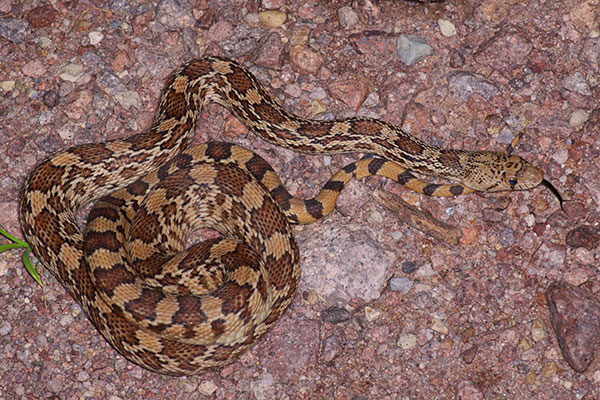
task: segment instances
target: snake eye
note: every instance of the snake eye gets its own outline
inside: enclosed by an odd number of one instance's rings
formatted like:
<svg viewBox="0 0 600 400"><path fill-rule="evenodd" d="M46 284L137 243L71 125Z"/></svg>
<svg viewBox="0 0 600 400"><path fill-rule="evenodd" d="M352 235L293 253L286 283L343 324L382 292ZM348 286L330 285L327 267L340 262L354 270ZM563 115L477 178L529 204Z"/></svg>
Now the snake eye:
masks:
<svg viewBox="0 0 600 400"><path fill-rule="evenodd" d="M515 178L510 178L508 181L508 182L512 189L513 188L514 188L518 182L517 181Z"/></svg>

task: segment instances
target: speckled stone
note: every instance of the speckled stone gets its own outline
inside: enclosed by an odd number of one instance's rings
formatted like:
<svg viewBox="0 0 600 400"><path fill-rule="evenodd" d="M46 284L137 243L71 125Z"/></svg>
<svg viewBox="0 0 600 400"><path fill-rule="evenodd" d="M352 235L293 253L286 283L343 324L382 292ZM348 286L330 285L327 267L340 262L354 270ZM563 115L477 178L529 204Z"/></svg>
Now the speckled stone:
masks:
<svg viewBox="0 0 600 400"><path fill-rule="evenodd" d="M397 46L398 59L407 65L412 65L420 61L432 53L432 48L428 43L419 36L411 34L403 34L398 37Z"/></svg>

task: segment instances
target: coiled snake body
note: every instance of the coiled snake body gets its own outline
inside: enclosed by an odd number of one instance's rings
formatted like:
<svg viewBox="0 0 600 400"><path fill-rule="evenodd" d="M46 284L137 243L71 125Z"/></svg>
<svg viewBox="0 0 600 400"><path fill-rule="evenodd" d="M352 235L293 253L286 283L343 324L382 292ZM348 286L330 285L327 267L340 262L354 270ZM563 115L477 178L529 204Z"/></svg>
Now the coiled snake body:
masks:
<svg viewBox="0 0 600 400"><path fill-rule="evenodd" d="M85 311L102 335L126 358L154 372L176 375L188 375L228 364L266 332L291 303L299 276L299 254L289 223L309 223L328 214L335 207L335 200L347 179L375 174L391 177L417 191L431 195L454 195L467 192L530 189L542 182L542 171L518 157L501 153L453 150L430 146L382 120L363 118L329 121L311 121L284 111L245 68L233 61L212 56L186 63L175 72L164 88L156 117L148 130L126 139L73 147L51 157L39 165L27 179L20 204L20 216L23 232L33 251ZM379 157L360 160L339 171L313 200L298 200L286 191L269 165L259 156L244 148L224 143L209 143L188 149L200 108L212 100L230 109L245 125L268 141L295 150L312 153L368 152ZM220 232L224 238L210 240L183 251L188 234L202 224ZM456 180L458 184L446 185L423 184L406 169ZM100 199L90 213L86 233L81 232L75 217L77 210L90 201Z"/></svg>

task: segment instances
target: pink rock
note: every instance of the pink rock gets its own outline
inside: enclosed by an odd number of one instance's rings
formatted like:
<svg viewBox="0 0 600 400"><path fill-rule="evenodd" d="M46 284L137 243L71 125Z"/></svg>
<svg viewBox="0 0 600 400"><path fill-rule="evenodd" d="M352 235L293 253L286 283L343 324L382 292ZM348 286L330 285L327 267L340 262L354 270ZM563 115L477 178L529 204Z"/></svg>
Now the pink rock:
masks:
<svg viewBox="0 0 600 400"><path fill-rule="evenodd" d="M318 53L305 46L297 45L291 48L289 53L291 66L296 72L315 75L318 73L324 62L324 57Z"/></svg>
<svg viewBox="0 0 600 400"><path fill-rule="evenodd" d="M550 315L550 320L557 337L562 354L569 365L578 372L585 371L594 358L600 336L600 303L592 294L583 288L571 285L562 281L551 283L546 293Z"/></svg>
<svg viewBox="0 0 600 400"><path fill-rule="evenodd" d="M343 102L356 111L359 109L366 98L368 93L368 87L363 81L352 79L345 80L337 81L328 86L334 97Z"/></svg>
<svg viewBox="0 0 600 400"><path fill-rule="evenodd" d="M46 72L46 68L42 64L40 60L32 60L25 64L22 69L23 74L30 77L35 78L39 78L43 77Z"/></svg>
<svg viewBox="0 0 600 400"><path fill-rule="evenodd" d="M495 68L499 70L509 70L516 66L525 64L527 60L527 56L532 51L532 46L526 38L521 34L515 31L509 30L501 30L489 40L482 45L478 51L477 61L481 63Z"/></svg>

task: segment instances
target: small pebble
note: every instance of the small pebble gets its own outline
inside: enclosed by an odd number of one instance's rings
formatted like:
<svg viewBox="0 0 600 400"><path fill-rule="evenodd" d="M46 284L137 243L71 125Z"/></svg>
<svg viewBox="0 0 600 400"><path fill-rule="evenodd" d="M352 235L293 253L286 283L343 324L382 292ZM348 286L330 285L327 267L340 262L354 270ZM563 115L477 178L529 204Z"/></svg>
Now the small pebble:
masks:
<svg viewBox="0 0 600 400"><path fill-rule="evenodd" d="M218 388L218 386L211 381L204 381L199 385L198 390L201 395L207 396L211 396Z"/></svg>
<svg viewBox="0 0 600 400"><path fill-rule="evenodd" d="M304 74L308 74L317 75L325 61L325 57L320 53L313 50L309 47L301 45L295 45L290 48L289 53L291 67L297 72Z"/></svg>
<svg viewBox="0 0 600 400"><path fill-rule="evenodd" d="M276 9L280 8L284 6L286 2L286 0L261 0L261 4L263 8L270 9Z"/></svg>
<svg viewBox="0 0 600 400"><path fill-rule="evenodd" d="M348 6L343 6L338 11L338 18L342 26L347 29L355 25L360 20L357 14L352 8Z"/></svg>
<svg viewBox="0 0 600 400"><path fill-rule="evenodd" d="M531 347L531 343L527 337L523 337L519 342L517 346L521 351L526 351L530 349Z"/></svg>
<svg viewBox="0 0 600 400"><path fill-rule="evenodd" d="M84 73L84 68L81 64L70 63L60 68L59 73L59 77L64 80L70 82L76 82Z"/></svg>
<svg viewBox="0 0 600 400"><path fill-rule="evenodd" d="M22 73L26 76L34 78L42 78L46 72L46 69L40 60L31 60L24 65L22 69Z"/></svg>
<svg viewBox="0 0 600 400"><path fill-rule="evenodd" d="M399 60L407 65L413 65L431 54L432 50L431 46L423 39L416 35L410 34L402 34L398 37L397 44L397 52Z"/></svg>
<svg viewBox="0 0 600 400"><path fill-rule="evenodd" d="M51 39L45 36L43 36L39 38L39 43L40 47L44 49L50 46L52 43Z"/></svg>
<svg viewBox="0 0 600 400"><path fill-rule="evenodd" d="M62 390L64 386L64 382L58 378L55 377L45 382L45 384L46 388L52 392L57 393L58 393Z"/></svg>
<svg viewBox="0 0 600 400"><path fill-rule="evenodd" d="M309 41L309 39L311 31L309 27L307 26L299 26L299 27L295 29L292 33L292 35L289 39L289 43L292 45L306 45Z"/></svg>
<svg viewBox="0 0 600 400"><path fill-rule="evenodd" d="M570 115L569 124L573 127L581 125L586 122L589 118L589 114L584 110L580 109L576 110Z"/></svg>
<svg viewBox="0 0 600 400"><path fill-rule="evenodd" d="M272 390L273 382L274 384L274 379L272 375L264 371L256 381L250 382L250 387L256 399L266 399L268 393Z"/></svg>
<svg viewBox="0 0 600 400"><path fill-rule="evenodd" d="M19 396L23 396L25 392L25 389L23 385L19 384L15 386L15 394L17 394Z"/></svg>
<svg viewBox="0 0 600 400"><path fill-rule="evenodd" d="M532 227L534 226L536 222L535 217L533 214L528 214L524 219L528 227Z"/></svg>
<svg viewBox="0 0 600 400"><path fill-rule="evenodd" d="M115 94L115 98L124 109L128 109L132 107L138 110L141 109L142 105L138 92L129 90Z"/></svg>
<svg viewBox="0 0 600 400"><path fill-rule="evenodd" d="M413 272L416 270L416 266L413 262L409 261L406 261L402 263L402 272L408 274Z"/></svg>
<svg viewBox="0 0 600 400"><path fill-rule="evenodd" d="M500 244L505 247L511 247L514 245L515 241L514 231L510 227L506 226L508 227L503 228L499 239Z"/></svg>
<svg viewBox="0 0 600 400"><path fill-rule="evenodd" d="M571 381L563 381L562 383L565 388L567 389L571 389L573 384Z"/></svg>
<svg viewBox="0 0 600 400"><path fill-rule="evenodd" d="M83 382L89 380L90 376L86 371L80 371L77 376L77 380L81 382Z"/></svg>
<svg viewBox="0 0 600 400"><path fill-rule="evenodd" d="M283 12L278 10L267 10L259 13L258 15L259 19L264 26L268 28L275 28L279 27L283 25L287 19L287 15Z"/></svg>
<svg viewBox="0 0 600 400"><path fill-rule="evenodd" d="M585 265L593 265L595 261L595 254L587 249L583 247L582 247L575 249L575 256L578 261Z"/></svg>
<svg viewBox="0 0 600 400"><path fill-rule="evenodd" d="M416 336L413 334L400 334L396 345L404 350L409 350L415 347L416 345Z"/></svg>
<svg viewBox="0 0 600 400"><path fill-rule="evenodd" d="M578 71L564 78L562 82L564 88L572 92L574 92L584 96L588 96L592 94L591 90L587 81L585 77L582 73Z"/></svg>
<svg viewBox="0 0 600 400"><path fill-rule="evenodd" d="M391 231L391 236L394 241L398 241L402 239L403 235L403 232L401 231L393 231L392 233Z"/></svg>
<svg viewBox="0 0 600 400"><path fill-rule="evenodd" d="M573 267L565 277L565 281L570 284L574 286L579 286L588 281L588 276L585 268ZM579 250L581 249L576 249ZM576 253L577 255L577 250Z"/></svg>
<svg viewBox="0 0 600 400"><path fill-rule="evenodd" d="M558 163L560 165L564 164L568 159L568 150L566 149L559 149L552 155L552 159Z"/></svg>
<svg viewBox="0 0 600 400"><path fill-rule="evenodd" d="M383 218L382 214L378 211L377 210L373 210L368 214L367 219L368 222L373 225L378 225L382 223L383 222Z"/></svg>
<svg viewBox="0 0 600 400"><path fill-rule="evenodd" d="M427 263L417 270L417 275L420 277L430 277L435 275L436 274L431 265L432 264Z"/></svg>
<svg viewBox="0 0 600 400"><path fill-rule="evenodd" d="M316 304L319 298L318 293L313 289L308 290L308 291L306 295L306 300L310 303L308 304L312 305Z"/></svg>
<svg viewBox="0 0 600 400"><path fill-rule="evenodd" d="M368 306L364 308L365 314L365 319L366 317L367 321L372 322L376 320L381 314L382 313L378 310Z"/></svg>
<svg viewBox="0 0 600 400"><path fill-rule="evenodd" d="M440 320L436 318L434 318L432 322L431 329L432 330L441 334L446 335L450 332L447 326Z"/></svg>
<svg viewBox="0 0 600 400"><path fill-rule="evenodd" d="M59 322L62 327L64 327L68 326L73 322L74 318L69 314L65 314L60 318Z"/></svg>
<svg viewBox="0 0 600 400"><path fill-rule="evenodd" d="M390 289L394 291L400 291L404 294L407 294L410 290L412 288L413 282L409 279L402 277L395 277L390 280Z"/></svg>
<svg viewBox="0 0 600 400"><path fill-rule="evenodd" d="M320 114L324 113L327 111L327 107L323 104L323 102L317 99L311 101L311 112L312 116L316 116Z"/></svg>
<svg viewBox="0 0 600 400"><path fill-rule="evenodd" d="M465 379L457 383L455 390L456 394L454 398L464 400L483 400L484 396L481 390L478 386L482 386L479 384L477 385L469 379Z"/></svg>
<svg viewBox="0 0 600 400"><path fill-rule="evenodd" d="M11 324L7 321L1 326L0 327L0 336L3 336L9 333L12 329L12 328Z"/></svg>
<svg viewBox="0 0 600 400"><path fill-rule="evenodd" d="M593 378L596 383L600 383L600 369L599 369L595 371L593 375Z"/></svg>
<svg viewBox="0 0 600 400"><path fill-rule="evenodd" d="M550 322L555 333L563 356L572 369L578 372L584 372L594 359L599 337L600 328L600 304L595 295L582 287L573 285L562 281L555 281L547 288L546 297L550 314Z"/></svg>
<svg viewBox="0 0 600 400"><path fill-rule="evenodd" d="M474 359L477 354L478 350L478 346L474 345L468 349L464 351L459 355L466 364L471 364L474 360Z"/></svg>
<svg viewBox="0 0 600 400"><path fill-rule="evenodd" d="M91 45L95 45L101 42L104 37L104 36L101 32L95 31L91 31L93 32L89 32L88 35L90 42Z"/></svg>
<svg viewBox="0 0 600 400"><path fill-rule="evenodd" d="M461 71L451 73L448 77L448 84L452 95L464 101L474 94L478 94L488 100L500 93L500 90L490 83L482 76L478 74L473 74Z"/></svg>
<svg viewBox="0 0 600 400"><path fill-rule="evenodd" d="M597 248L600 242L600 233L597 228L587 225L582 225L576 228L575 228L568 232L565 239L566 243L569 247L576 248L584 247L589 250Z"/></svg>
<svg viewBox="0 0 600 400"><path fill-rule="evenodd" d="M60 97L57 91L53 90L48 90L43 94L42 98L44 103L47 107L52 108L56 107L59 103L60 99Z"/></svg>
<svg viewBox="0 0 600 400"><path fill-rule="evenodd" d="M439 20L438 18L438 24L440 28L442 35L446 37L450 37L456 35L457 31L454 25L451 21L444 19L440 18Z"/></svg>
<svg viewBox="0 0 600 400"><path fill-rule="evenodd" d="M321 312L321 317L324 321L329 322L335 324L351 319L351 314L346 310L339 307L333 306L326 309Z"/></svg>
<svg viewBox="0 0 600 400"><path fill-rule="evenodd" d="M13 90L15 86L15 81L13 80L7 80L0 83L0 87L3 91L4 92L9 92Z"/></svg>
<svg viewBox="0 0 600 400"><path fill-rule="evenodd" d="M555 375L558 371L558 367L556 363L554 362L548 362L544 367L542 371L542 374L546 377L551 377Z"/></svg>
<svg viewBox="0 0 600 400"><path fill-rule="evenodd" d="M545 337L546 327L542 319L537 319L533 321L532 326L531 332L532 338L534 342L537 342L541 340Z"/></svg>

